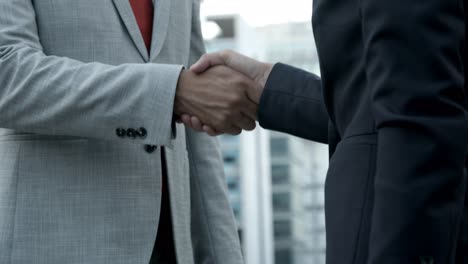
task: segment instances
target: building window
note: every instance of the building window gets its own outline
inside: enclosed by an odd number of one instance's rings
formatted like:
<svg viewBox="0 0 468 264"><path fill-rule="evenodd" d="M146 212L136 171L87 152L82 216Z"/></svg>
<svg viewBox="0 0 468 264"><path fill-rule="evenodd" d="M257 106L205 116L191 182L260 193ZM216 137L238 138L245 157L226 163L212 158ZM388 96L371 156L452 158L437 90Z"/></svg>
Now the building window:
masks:
<svg viewBox="0 0 468 264"><path fill-rule="evenodd" d="M291 250L289 249L278 249L276 250L275 251L275 263L282 264L284 264L293 263L292 258Z"/></svg>
<svg viewBox="0 0 468 264"><path fill-rule="evenodd" d="M276 212L286 212L290 211L291 205L290 207L291 201L291 197L290 193L274 193L273 196L273 210Z"/></svg>
<svg viewBox="0 0 468 264"><path fill-rule="evenodd" d="M228 180L227 184L228 188L230 191L237 190L238 188L238 182L234 180Z"/></svg>
<svg viewBox="0 0 468 264"><path fill-rule="evenodd" d="M271 170L272 180L272 184L274 185L289 184L290 180L289 167L290 169L289 165L273 165Z"/></svg>
<svg viewBox="0 0 468 264"><path fill-rule="evenodd" d="M292 231L291 224L290 220L275 220L274 223L274 235L275 239L290 239L292 236Z"/></svg>
<svg viewBox="0 0 468 264"><path fill-rule="evenodd" d="M213 21L214 22L220 27L221 31L221 36L218 37L221 38L234 38L236 34L235 29L235 23L234 18L230 17L231 18L208 18L209 21Z"/></svg>
<svg viewBox="0 0 468 264"><path fill-rule="evenodd" d="M224 157L224 162L228 164L237 164L237 162L239 159L239 150L233 149L231 150L224 150L223 153Z"/></svg>
<svg viewBox="0 0 468 264"><path fill-rule="evenodd" d="M270 142L271 152L272 157L284 157L288 155L289 153L288 141L287 138L272 138Z"/></svg>

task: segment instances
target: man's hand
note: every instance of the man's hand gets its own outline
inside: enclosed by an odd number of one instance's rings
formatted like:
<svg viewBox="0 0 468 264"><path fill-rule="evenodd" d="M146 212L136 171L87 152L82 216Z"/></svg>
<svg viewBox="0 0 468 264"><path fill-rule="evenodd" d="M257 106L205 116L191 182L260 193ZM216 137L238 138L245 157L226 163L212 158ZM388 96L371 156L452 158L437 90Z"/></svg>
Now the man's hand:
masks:
<svg viewBox="0 0 468 264"><path fill-rule="evenodd" d="M224 65L250 78L257 84L253 87L254 89L249 91L248 95L251 100L257 104L259 104L260 98L268 78L274 65L260 62L230 50L226 50L216 53L206 54L200 58L200 60L191 67L191 71L200 74L217 65ZM221 134L221 132L205 123L203 123L198 116L195 116L184 113L181 117L181 121L186 125L198 131L203 131L208 133L209 135L214 136Z"/></svg>
<svg viewBox="0 0 468 264"><path fill-rule="evenodd" d="M273 66L272 64L263 63L230 50L223 51L204 55L189 69L192 71L199 74L216 65L223 65L247 76L257 83L256 90L248 95L252 95L251 100L258 104L267 80L272 70Z"/></svg>
<svg viewBox="0 0 468 264"><path fill-rule="evenodd" d="M175 98L175 114L182 115L196 116L200 123L205 124L218 133L226 133L234 135L238 135L244 130L253 130L256 126L255 121L257 113L257 104L248 99L256 96L252 93L258 90L256 83L249 78L242 74L224 66L215 66L200 74L197 74L191 71L183 71L180 76Z"/></svg>

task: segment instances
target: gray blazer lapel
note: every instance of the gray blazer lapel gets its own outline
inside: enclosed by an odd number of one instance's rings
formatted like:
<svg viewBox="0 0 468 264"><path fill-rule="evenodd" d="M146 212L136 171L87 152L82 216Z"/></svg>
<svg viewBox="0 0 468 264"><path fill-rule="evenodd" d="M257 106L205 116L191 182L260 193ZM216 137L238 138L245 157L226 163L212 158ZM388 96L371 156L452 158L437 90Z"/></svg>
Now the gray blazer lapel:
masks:
<svg viewBox="0 0 468 264"><path fill-rule="evenodd" d="M172 0L154 0L155 11L154 18L153 30L150 57L150 61L153 61L161 51L166 37L169 23L170 17L171 4Z"/></svg>
<svg viewBox="0 0 468 264"><path fill-rule="evenodd" d="M114 3L130 35L138 50L144 59L145 61L149 61L149 55L138 25L129 1L130 0L113 0Z"/></svg>

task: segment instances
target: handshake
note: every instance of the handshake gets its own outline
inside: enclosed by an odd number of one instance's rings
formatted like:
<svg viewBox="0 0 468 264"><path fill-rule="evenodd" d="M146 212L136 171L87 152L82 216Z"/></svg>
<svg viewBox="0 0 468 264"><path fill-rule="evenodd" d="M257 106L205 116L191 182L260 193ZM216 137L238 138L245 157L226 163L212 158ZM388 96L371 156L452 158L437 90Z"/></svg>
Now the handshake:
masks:
<svg viewBox="0 0 468 264"><path fill-rule="evenodd" d="M174 102L174 113L179 117L178 121L199 132L205 132L212 136L223 134L239 135L244 129L250 131L255 129L259 102L260 98L273 65L257 61L232 51L228 50L205 55L188 70L184 70L180 75Z"/></svg>

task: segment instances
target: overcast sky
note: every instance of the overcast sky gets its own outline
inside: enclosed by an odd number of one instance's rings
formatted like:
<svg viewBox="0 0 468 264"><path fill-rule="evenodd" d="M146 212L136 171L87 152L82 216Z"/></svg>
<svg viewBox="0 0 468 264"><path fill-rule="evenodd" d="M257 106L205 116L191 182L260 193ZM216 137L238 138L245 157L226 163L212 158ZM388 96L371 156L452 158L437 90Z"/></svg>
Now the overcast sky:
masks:
<svg viewBox="0 0 468 264"><path fill-rule="evenodd" d="M308 21L311 19L312 7L312 0L204 0L202 7L202 15L209 16L209 15L232 14L236 13L241 15L249 25L257 27L271 24L275 24L289 22Z"/></svg>

